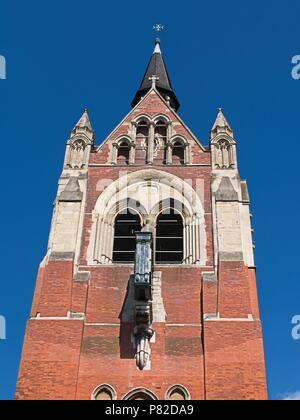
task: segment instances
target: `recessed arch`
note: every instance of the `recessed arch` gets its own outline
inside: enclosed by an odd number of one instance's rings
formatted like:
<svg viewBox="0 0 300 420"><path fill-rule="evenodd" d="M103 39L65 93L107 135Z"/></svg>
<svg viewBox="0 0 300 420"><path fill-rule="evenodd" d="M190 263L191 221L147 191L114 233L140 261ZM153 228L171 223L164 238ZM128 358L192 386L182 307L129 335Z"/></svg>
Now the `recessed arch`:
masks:
<svg viewBox="0 0 300 420"><path fill-rule="evenodd" d="M135 146L130 137L128 136L121 136L113 143L112 148L112 156L111 160L113 164L117 164L121 166L126 165L130 165L134 163L134 159L135 155L134 150Z"/></svg>
<svg viewBox="0 0 300 420"><path fill-rule="evenodd" d="M166 125L167 123L167 125L171 123L170 119L165 115L163 114L157 114L153 119L154 124L156 125L160 120L165 122Z"/></svg>
<svg viewBox="0 0 300 420"><path fill-rule="evenodd" d="M192 210L187 204L185 200L180 200L175 198L171 196L163 200L162 200L155 204L155 205L151 210L151 215L155 216L156 217L161 213L167 213L169 209L173 209L180 214L183 219L194 216L193 215L193 211Z"/></svg>
<svg viewBox="0 0 300 420"><path fill-rule="evenodd" d="M155 231L155 220L161 209L174 206L180 211L184 221L184 255L183 264L190 265L205 265L207 260L207 253L206 246L207 240L205 214L201 198L203 197L203 184L199 184L200 191L195 191L190 184L170 173L153 169L146 169L128 174L109 184L103 192L103 183L98 183L102 191L95 205L91 240L88 250L88 258L89 264L112 264L113 245L111 240L114 236L114 220L116 213L127 207L137 207L127 203L130 201L139 203L138 211L143 221L142 226L148 226Z"/></svg>
<svg viewBox="0 0 300 420"><path fill-rule="evenodd" d="M130 143L126 140L121 140L118 146L117 161L117 163L118 165L123 164L129 165L130 161Z"/></svg>
<svg viewBox="0 0 300 420"><path fill-rule="evenodd" d="M171 142L172 146L172 163L174 164L183 165L187 163L187 149L188 143L184 138L180 136L177 136L173 138Z"/></svg>
<svg viewBox="0 0 300 420"><path fill-rule="evenodd" d="M131 187L135 187L137 184L151 182L152 185L158 184L158 186L165 186L169 189L171 196L177 192L188 204L192 213L198 214L202 217L204 217L204 208L200 197L203 193L203 191L195 191L191 185L175 175L168 172L161 171L154 169L146 169L144 170L136 171L126 175L113 182L103 191L103 184L101 180L99 183L99 187L98 191L102 191L102 194L99 196L95 206L95 211L99 214L105 215L111 206L109 204L121 195L121 192Z"/></svg>
<svg viewBox="0 0 300 420"><path fill-rule="evenodd" d="M150 116L147 114L141 114L137 116L131 121L136 125L138 124L142 121L146 121L148 124L148 125L150 124L152 120L151 116Z"/></svg>
<svg viewBox="0 0 300 420"><path fill-rule="evenodd" d="M177 135L173 137L172 136L171 142L173 146L175 144L173 143L179 142L183 145L187 145L188 143L186 139L183 136Z"/></svg>
<svg viewBox="0 0 300 420"><path fill-rule="evenodd" d="M108 400L106 401L112 400L116 400L117 398L117 394L114 388L111 386L107 384L103 384L97 387L96 387L92 394L91 399L94 400Z"/></svg>
<svg viewBox="0 0 300 420"><path fill-rule="evenodd" d="M123 400L158 400L158 397L151 391L145 388L137 388L127 393L123 398Z"/></svg>
<svg viewBox="0 0 300 420"><path fill-rule="evenodd" d="M174 385L168 389L167 393L166 391L165 399L168 400L190 400L191 398L189 391L184 386L177 384L179 385Z"/></svg>

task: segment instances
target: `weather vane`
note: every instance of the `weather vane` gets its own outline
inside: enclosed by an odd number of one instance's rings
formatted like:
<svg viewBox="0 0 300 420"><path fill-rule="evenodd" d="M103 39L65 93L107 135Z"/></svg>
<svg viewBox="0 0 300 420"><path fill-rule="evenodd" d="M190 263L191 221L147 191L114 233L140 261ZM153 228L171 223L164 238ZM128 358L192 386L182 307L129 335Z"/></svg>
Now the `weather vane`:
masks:
<svg viewBox="0 0 300 420"><path fill-rule="evenodd" d="M165 29L164 25L160 24L155 24L153 27L153 28L156 32L160 32L164 30Z"/></svg>

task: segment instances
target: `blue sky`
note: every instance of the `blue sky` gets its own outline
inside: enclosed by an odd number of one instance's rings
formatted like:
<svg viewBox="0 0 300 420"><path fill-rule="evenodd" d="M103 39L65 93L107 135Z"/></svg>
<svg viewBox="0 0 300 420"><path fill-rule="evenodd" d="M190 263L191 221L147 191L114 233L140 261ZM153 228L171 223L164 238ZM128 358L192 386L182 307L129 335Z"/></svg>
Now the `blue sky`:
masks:
<svg viewBox="0 0 300 420"><path fill-rule="evenodd" d="M153 47L153 23L165 24L165 32L161 35L163 51L176 93L182 104L180 115L204 144L208 144L208 134L216 115L216 108L222 106L238 140L238 154L241 176L248 179L251 194L254 219L259 296L263 323L270 398L277 399L300 390L299 358L300 342L291 339L291 318L300 313L298 260L300 230L299 159L300 81L291 79L292 57L300 53L300 2L295 0L287 2L254 0L250 2L222 1L207 2L195 0L140 3L135 1L100 2L96 0L0 1L0 52L7 60L7 80L0 80L1 174L1 229L0 254L2 258L0 289L0 314L7 319L7 341L0 341L0 399L9 399L13 396L26 320L29 313L35 283L36 271L46 249L52 210L51 205L56 193L57 182L63 163L65 141L84 107L88 105L98 144L130 109L130 103L139 84Z"/></svg>

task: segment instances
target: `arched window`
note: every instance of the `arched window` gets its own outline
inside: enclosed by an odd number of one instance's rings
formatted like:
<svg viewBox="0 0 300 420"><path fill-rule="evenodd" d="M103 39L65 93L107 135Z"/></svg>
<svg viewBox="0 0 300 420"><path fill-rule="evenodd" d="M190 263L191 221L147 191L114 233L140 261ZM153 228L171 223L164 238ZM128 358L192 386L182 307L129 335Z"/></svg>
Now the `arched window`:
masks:
<svg viewBox="0 0 300 420"><path fill-rule="evenodd" d="M80 169L84 168L85 160L85 151L87 146L84 140L80 139L74 141L71 146L70 158L68 163L68 167L76 169Z"/></svg>
<svg viewBox="0 0 300 420"><path fill-rule="evenodd" d="M113 263L133 263L135 259L136 239L135 233L141 230L141 222L140 218L138 214L128 209L126 213L122 213L117 216L115 222L114 248L113 251Z"/></svg>
<svg viewBox="0 0 300 420"><path fill-rule="evenodd" d="M182 140L176 140L173 145L172 152L172 163L176 165L184 165L185 163L185 146Z"/></svg>
<svg viewBox="0 0 300 420"><path fill-rule="evenodd" d="M112 400L116 400L116 393L114 389L111 386L107 385L102 385L96 389L93 393L92 398L94 400L103 401L108 400L106 401Z"/></svg>
<svg viewBox="0 0 300 420"><path fill-rule="evenodd" d="M160 120L156 123L155 128L154 146L154 150L155 160L159 163L166 163L167 157L167 151L168 129L167 124L164 120Z"/></svg>
<svg viewBox="0 0 300 420"><path fill-rule="evenodd" d="M139 389L137 389L130 392L124 397L124 400L158 400L158 399L155 394L148 390L143 388Z"/></svg>
<svg viewBox="0 0 300 420"><path fill-rule="evenodd" d="M168 390L166 396L166 400L190 400L190 395L186 388L180 385L175 385Z"/></svg>
<svg viewBox="0 0 300 420"><path fill-rule="evenodd" d="M139 139L148 139L149 133L149 125L148 121L144 120L142 120L138 123L136 133L136 137Z"/></svg>
<svg viewBox="0 0 300 420"><path fill-rule="evenodd" d="M127 140L122 140L124 141L121 141L118 147L117 164L122 165L129 165L130 161L130 146Z"/></svg>
<svg viewBox="0 0 300 420"><path fill-rule="evenodd" d="M183 264L183 220L180 214L176 210L172 209L168 209L159 215L157 220L156 233L156 263L161 264Z"/></svg>
<svg viewBox="0 0 300 420"><path fill-rule="evenodd" d="M220 168L226 169L231 168L233 162L232 161L231 147L230 143L227 140L223 139L218 142L217 161L217 163Z"/></svg>

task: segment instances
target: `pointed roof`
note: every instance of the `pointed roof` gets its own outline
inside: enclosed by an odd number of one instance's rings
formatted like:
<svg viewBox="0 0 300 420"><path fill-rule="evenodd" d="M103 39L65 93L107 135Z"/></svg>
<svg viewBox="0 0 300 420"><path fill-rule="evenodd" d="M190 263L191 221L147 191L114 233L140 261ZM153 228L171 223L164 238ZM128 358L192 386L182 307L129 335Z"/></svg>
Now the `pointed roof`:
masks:
<svg viewBox="0 0 300 420"><path fill-rule="evenodd" d="M85 108L83 113L81 117L78 122L74 128L74 130L77 128L85 128L92 132L94 132L93 131L90 120L87 108Z"/></svg>
<svg viewBox="0 0 300 420"><path fill-rule="evenodd" d="M224 115L222 108L218 108L218 112L217 117L211 131L211 138L213 138L213 137L221 132L224 132L232 136L233 135L233 131L230 126L225 116Z"/></svg>
<svg viewBox="0 0 300 420"><path fill-rule="evenodd" d="M173 90L167 69L161 51L160 44L160 40L158 37L155 41L155 48L145 73L141 84L139 90L138 90L132 103L132 107L135 107L141 99L153 86L153 76L156 76L157 78L155 85L157 90L161 93L164 98L168 100L173 108L177 111L180 106L180 104Z"/></svg>
<svg viewBox="0 0 300 420"><path fill-rule="evenodd" d="M83 113L81 117L75 126L72 131L72 135L75 135L79 133L80 132L84 132L89 139L92 140L93 140L94 136L94 131L91 124L88 112L89 111L85 108Z"/></svg>

